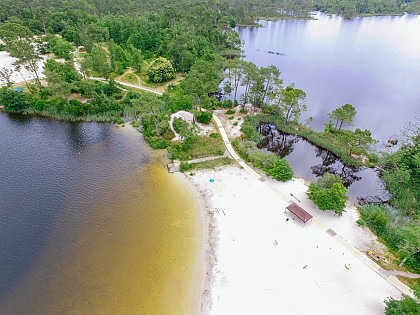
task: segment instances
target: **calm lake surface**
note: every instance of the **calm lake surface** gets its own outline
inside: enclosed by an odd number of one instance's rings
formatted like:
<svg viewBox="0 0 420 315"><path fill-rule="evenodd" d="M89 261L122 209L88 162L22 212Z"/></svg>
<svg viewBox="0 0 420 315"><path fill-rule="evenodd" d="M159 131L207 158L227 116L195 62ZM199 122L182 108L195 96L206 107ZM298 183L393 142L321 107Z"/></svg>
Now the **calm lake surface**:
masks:
<svg viewBox="0 0 420 315"><path fill-rule="evenodd" d="M385 141L402 129L407 122L420 115L420 16L413 15L356 18L348 21L336 15L331 16L321 13L316 13L315 20L259 21L266 27L258 28L239 27L238 31L244 43L245 58L260 66L275 65L280 69L286 84L293 83L307 93L308 110L301 121L310 116L315 118L311 126L318 130L323 129L323 124L328 121L328 113L346 103L352 104L357 110L355 126L365 129L370 129L375 138ZM269 50L283 55L269 54Z"/></svg>
<svg viewBox="0 0 420 315"><path fill-rule="evenodd" d="M168 173L156 153L150 152L140 134L131 127L119 128L109 124L85 123L65 123L47 119L0 114L0 314L163 314L169 309L175 314L188 314L194 306L202 241L202 230L197 203L191 197L183 182Z"/></svg>
<svg viewBox="0 0 420 315"><path fill-rule="evenodd" d="M393 16L356 18L349 21L335 15L331 16L321 13L317 13L314 20L259 21L265 27L259 28L238 27L238 31L244 43L245 59L253 62L259 66L275 65L280 69L286 84L295 83L296 87L303 89L307 94L308 111L301 116L302 123L308 117L313 116L312 128L321 131L328 120L328 113L348 102L357 108L357 113L354 126L364 129L370 129L374 138L380 140L379 147L391 137L400 133L406 123L420 116L420 16ZM333 173L341 176L349 187L349 196L354 203L358 197L379 196L386 199L386 194L376 172L371 169L353 169L345 166L332 155L294 136L284 136L273 130L271 134L265 130L263 142L259 145L264 149L275 152L289 160L296 175L310 181L314 181L325 172Z"/></svg>

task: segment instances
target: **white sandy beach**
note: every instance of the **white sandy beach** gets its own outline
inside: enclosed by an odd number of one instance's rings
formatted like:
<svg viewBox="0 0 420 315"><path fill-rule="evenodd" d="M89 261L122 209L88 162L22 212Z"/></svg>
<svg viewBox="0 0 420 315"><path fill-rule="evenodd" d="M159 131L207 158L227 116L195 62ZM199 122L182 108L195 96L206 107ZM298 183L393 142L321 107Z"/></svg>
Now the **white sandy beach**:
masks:
<svg viewBox="0 0 420 315"><path fill-rule="evenodd" d="M398 290L354 255L348 246L344 245L325 231L317 220L308 222L305 227L299 219L293 220L293 215L284 213L285 208L292 199L358 248L364 250L371 247L375 243L373 235L356 226L357 212L351 208L340 218L328 212L320 212L306 197L306 186L302 180L296 180L285 183L279 183L274 181L262 182L235 165L221 169L195 172L193 176L185 175L202 195L206 206L204 210L207 222L208 243L206 252L207 268L199 314L225 315L267 314L383 314L385 305L383 301L389 296L398 298L402 295ZM346 262L351 264L351 270L345 268ZM291 192L297 199L290 197Z"/></svg>

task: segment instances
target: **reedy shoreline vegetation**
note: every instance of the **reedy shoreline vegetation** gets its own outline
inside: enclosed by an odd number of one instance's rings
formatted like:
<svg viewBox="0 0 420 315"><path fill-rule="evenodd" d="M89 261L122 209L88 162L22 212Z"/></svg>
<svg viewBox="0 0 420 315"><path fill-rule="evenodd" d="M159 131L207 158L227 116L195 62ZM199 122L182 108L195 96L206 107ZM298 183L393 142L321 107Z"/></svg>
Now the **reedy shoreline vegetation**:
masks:
<svg viewBox="0 0 420 315"><path fill-rule="evenodd" d="M292 85L284 88L279 70L272 66L260 68L253 64L232 58L240 55L241 44L239 36L232 28L237 24L253 24L258 17L289 18L308 18L311 10L315 9L340 14L346 18L366 14L396 14L419 11L420 1L377 0L319 1L270 0L256 1L235 0L209 1L178 0L172 1L133 0L95 1L39 0L28 3L24 0L0 0L0 36L5 43L6 50L19 59L20 66L34 72L34 62L38 61L40 52L50 52L71 62L74 46L82 46L80 75L72 63L47 62L46 81L38 80L35 85L27 84L26 93L13 91L10 84L0 90L0 102L8 112L40 115L74 121L103 121L121 123L126 116L140 124L145 138L153 148L168 148L173 156L184 160L209 154L219 154L222 147L221 139L199 138L187 129L184 143L171 144L173 135L168 123L169 115L180 110L192 111L201 116L198 108L214 109L221 107L232 107L240 103L249 103L263 110L263 115L246 117L243 127L245 141L236 140L233 145L255 165L267 171L276 167L278 156L265 155L255 147L259 137L257 129L260 123L272 123L283 132L300 135L311 142L332 152L349 165L362 165L351 155L368 156L371 163L377 162L367 149L372 139L369 131L337 130L334 126L334 113L323 132L317 132L299 123L299 115L305 108L305 93ZM418 177L419 160L418 135L412 142L381 161L386 169L382 176L392 195L391 203L399 214L379 207L372 211L362 210L362 219L397 252L408 266L419 271L419 236L410 222L418 222ZM133 71L141 77L146 77L146 60L150 62L160 57L168 59L177 72L186 76L177 86L170 86L163 96L121 90L114 81L104 82L89 81L85 78L94 74L109 79ZM232 94L232 101L217 102L214 96L224 78L224 94ZM239 86L244 86L244 95L237 95ZM7 73L1 77L7 81ZM210 166L217 162L206 162Z"/></svg>

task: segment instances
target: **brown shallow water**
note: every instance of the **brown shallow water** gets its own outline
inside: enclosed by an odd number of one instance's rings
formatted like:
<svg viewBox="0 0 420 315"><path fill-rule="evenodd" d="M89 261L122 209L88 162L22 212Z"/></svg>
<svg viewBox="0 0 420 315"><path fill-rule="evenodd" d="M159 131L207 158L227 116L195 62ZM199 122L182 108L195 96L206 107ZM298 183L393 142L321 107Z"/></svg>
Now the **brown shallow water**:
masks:
<svg viewBox="0 0 420 315"><path fill-rule="evenodd" d="M76 172L74 176L65 176L53 180L58 191L65 190L62 197L51 198L63 200L54 208L53 215L45 217L49 224L40 223L41 218L49 210L41 207L29 213L25 220L32 220L34 224L19 224L24 235L27 229L44 229L48 231L38 243L22 245L16 240L16 246L27 246L24 250L35 253L26 256L19 251L14 254L12 245L3 255L8 255L10 263L23 257L26 262L22 268L11 279L6 277L8 286L4 286L0 297L0 313L5 314L190 314L194 309L200 269L200 257L202 250L202 228L197 203L181 179L167 173L163 164L147 150L140 135L135 130L110 127L106 136L77 150L74 156L77 161L70 161L71 173ZM38 120L34 128L43 131L51 131L51 124L59 128L61 123ZM103 155L113 151L112 146L117 146L116 152L126 151L124 155L109 161ZM79 161L84 155L89 156L87 163ZM25 204L13 211L26 211ZM40 175L40 184L47 184ZM133 159L127 158L125 154L133 154ZM16 181L20 177L17 171ZM99 179L92 179L96 174ZM140 160L136 154L142 155Z"/></svg>

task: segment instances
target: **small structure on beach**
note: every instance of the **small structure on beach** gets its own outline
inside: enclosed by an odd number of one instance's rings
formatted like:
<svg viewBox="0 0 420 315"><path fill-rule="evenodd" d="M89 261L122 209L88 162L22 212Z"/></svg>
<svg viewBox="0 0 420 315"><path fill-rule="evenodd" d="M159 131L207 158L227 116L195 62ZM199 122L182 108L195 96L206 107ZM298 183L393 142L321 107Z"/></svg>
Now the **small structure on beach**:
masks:
<svg viewBox="0 0 420 315"><path fill-rule="evenodd" d="M301 207L295 203L294 202L292 203L286 207L285 212L286 214L287 210L288 210L302 221L304 222L304 226L305 225L307 221L311 220L313 216Z"/></svg>

